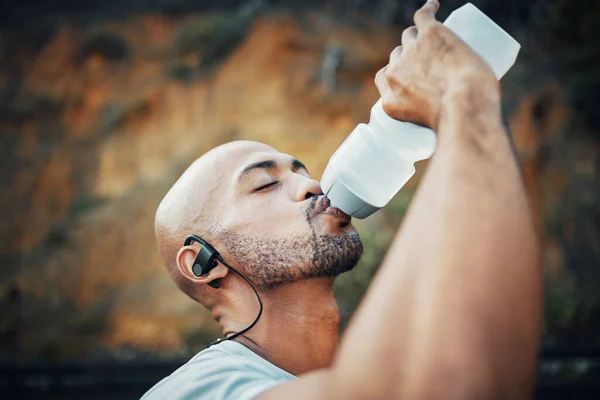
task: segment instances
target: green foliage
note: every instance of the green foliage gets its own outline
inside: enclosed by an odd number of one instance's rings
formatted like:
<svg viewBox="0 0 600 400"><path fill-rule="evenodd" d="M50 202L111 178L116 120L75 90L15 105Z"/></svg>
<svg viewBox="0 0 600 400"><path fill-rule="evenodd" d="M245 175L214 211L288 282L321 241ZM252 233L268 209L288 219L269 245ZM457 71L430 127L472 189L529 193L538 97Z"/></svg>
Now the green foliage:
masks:
<svg viewBox="0 0 600 400"><path fill-rule="evenodd" d="M92 32L84 41L80 49L79 56L79 60L82 61L86 59L93 54L98 54L107 60L112 61L119 61L125 59L129 54L129 47L127 42L124 37L115 33L101 30Z"/></svg>
<svg viewBox="0 0 600 400"><path fill-rule="evenodd" d="M597 126L600 121L600 117L597 111L600 106L600 74L597 67L600 62L600 53L598 49L598 38L600 34L600 2L593 0L583 0L579 1L567 0L556 0L548 2L541 2L536 9L536 16L542 29L551 39L551 46L555 51L554 62L558 67L566 85L574 108L581 110L587 122L592 126Z"/></svg>
<svg viewBox="0 0 600 400"><path fill-rule="evenodd" d="M548 281L546 285L545 302L545 321L547 330L553 330L557 328L561 329L569 326L572 322L575 316L577 307L577 299L576 292L577 286L572 278L567 276L555 281Z"/></svg>
<svg viewBox="0 0 600 400"><path fill-rule="evenodd" d="M80 195L73 201L70 207L69 214L74 219L78 219L88 214L95 209L103 205L105 200L89 195Z"/></svg>
<svg viewBox="0 0 600 400"><path fill-rule="evenodd" d="M195 79L196 75L194 68L191 67L182 63L176 63L178 64L169 65L167 68L167 76L172 79L187 83L191 82Z"/></svg>
<svg viewBox="0 0 600 400"><path fill-rule="evenodd" d="M113 103L106 105L102 111L98 124L100 132L108 134L112 133L116 129L123 125L129 118L145 115L148 111L149 105L149 100L143 97L126 103Z"/></svg>
<svg viewBox="0 0 600 400"><path fill-rule="evenodd" d="M383 259L391 241L407 209L413 193L406 189L395 196L390 203L376 214L365 221L354 221L361 238L364 248L363 256L357 266L351 271L340 276L335 282L334 291L340 308L341 320L340 329L344 330L351 316L362 299L373 277L377 271Z"/></svg>
<svg viewBox="0 0 600 400"><path fill-rule="evenodd" d="M247 30L248 22L232 14L214 14L205 16L192 18L178 28L174 35L173 44L174 49L177 55L182 56L193 54L198 54L204 65L220 60L230 53L241 40L244 36Z"/></svg>
<svg viewBox="0 0 600 400"><path fill-rule="evenodd" d="M108 290L91 306L83 309L72 301L58 295L42 296L21 290L16 284L9 285L1 284L0 289L0 354L8 360L21 358L28 351L33 351L39 359L51 362L68 357L78 356L88 353L93 346L97 346L100 337L106 333L109 326L107 320L114 305L115 296L113 291ZM61 340L62 336L73 332L77 334L70 336L71 340Z"/></svg>
<svg viewBox="0 0 600 400"><path fill-rule="evenodd" d="M41 117L58 113L62 110L64 103L59 99L53 98L45 94L26 90L16 91L11 88L0 88L0 118L4 121L16 121L18 122Z"/></svg>

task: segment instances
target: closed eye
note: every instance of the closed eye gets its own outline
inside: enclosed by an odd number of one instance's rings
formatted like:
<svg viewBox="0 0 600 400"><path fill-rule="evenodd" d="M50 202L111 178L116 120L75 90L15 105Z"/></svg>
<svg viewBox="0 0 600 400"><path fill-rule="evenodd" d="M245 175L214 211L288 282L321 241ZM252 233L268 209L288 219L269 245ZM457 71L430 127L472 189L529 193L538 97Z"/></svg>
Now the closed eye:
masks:
<svg viewBox="0 0 600 400"><path fill-rule="evenodd" d="M279 183L278 181L274 181L259 187L254 190L256 192L264 190L275 185Z"/></svg>

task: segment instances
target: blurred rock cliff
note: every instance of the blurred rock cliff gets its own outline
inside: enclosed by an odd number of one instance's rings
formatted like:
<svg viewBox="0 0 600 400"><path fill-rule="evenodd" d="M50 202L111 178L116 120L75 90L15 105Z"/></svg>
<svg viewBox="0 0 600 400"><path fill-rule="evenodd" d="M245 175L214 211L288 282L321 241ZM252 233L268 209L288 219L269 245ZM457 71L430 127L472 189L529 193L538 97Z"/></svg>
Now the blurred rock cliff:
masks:
<svg viewBox="0 0 600 400"><path fill-rule="evenodd" d="M219 7L188 7L189 2L134 2L122 13L113 14L98 2L87 2L89 10L64 10L54 2L10 2L14 15L4 17L0 35L0 138L3 222L0 226L0 361L89 359L106 357L169 356L193 353L219 334L209 315L177 290L162 266L153 238L153 212L168 188L194 159L218 144L237 139L260 140L302 160L318 178L332 153L358 123L367 121L370 107L379 98L372 79L397 43L415 2L393 9L394 19L385 14L386 0L367 14L361 1L331 1L320 7L309 2L300 9L289 2L226 2ZM528 192L539 229L547 275L547 343L600 345L600 168L597 96L599 75L587 66L600 58L597 49L578 49L599 30L584 16L599 8L591 3L586 12L557 0L552 7L527 8L514 2L473 1L514 33L524 46L519 60L503 81L505 115L519 151ZM407 206L420 173L385 211L357 224L368 248L359 268L339 280L337 291L343 316L347 319L359 300ZM461 2L444 2L441 18ZM563 17L578 21L578 26L561 22Z"/></svg>

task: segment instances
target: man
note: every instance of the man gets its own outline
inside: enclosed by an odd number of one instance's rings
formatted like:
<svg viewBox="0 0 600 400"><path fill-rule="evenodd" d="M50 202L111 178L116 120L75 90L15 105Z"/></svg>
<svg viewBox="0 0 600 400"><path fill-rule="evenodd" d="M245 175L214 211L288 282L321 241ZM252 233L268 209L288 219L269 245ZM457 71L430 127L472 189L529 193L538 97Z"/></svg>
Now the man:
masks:
<svg viewBox="0 0 600 400"><path fill-rule="evenodd" d="M383 98L386 112L397 119L416 122L433 128L439 135L439 145L402 225L338 349L338 311L332 289L334 276L354 267L363 249L348 216L330 207L319 186L299 161L260 143L236 142L220 146L201 157L186 171L162 201L156 215L157 243L171 276L184 292L208 308L229 339L208 348L146 393L145 399L408 399L527 398L530 393L540 333L541 281L536 237L519 172L501 118L499 85L488 65L434 18L439 4L432 0L415 13L415 26L404 31L401 46L392 51L389 64L376 75L376 84ZM195 261L202 245L194 241L184 246L186 236L196 233L218 251L224 260L204 274L193 273ZM256 325L239 336L232 337L252 324L261 309L251 285L256 288L265 308Z"/></svg>

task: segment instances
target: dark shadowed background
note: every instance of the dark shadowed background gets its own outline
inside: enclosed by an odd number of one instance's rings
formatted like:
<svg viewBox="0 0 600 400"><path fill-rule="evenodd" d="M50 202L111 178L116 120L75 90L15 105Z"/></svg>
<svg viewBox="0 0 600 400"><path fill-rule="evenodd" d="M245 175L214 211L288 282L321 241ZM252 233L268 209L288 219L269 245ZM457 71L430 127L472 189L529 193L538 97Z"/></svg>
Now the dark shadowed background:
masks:
<svg viewBox="0 0 600 400"><path fill-rule="evenodd" d="M191 161L218 144L237 139L259 140L298 157L318 179L330 156L358 122L366 122L378 94L372 80L398 42L420 1L366 0L299 1L287 0L133 0L125 2L90 0L5 0L0 11L0 175L2 179L0 242L0 394L18 398L32 396L54 398L134 398L220 334L207 312L178 291L163 268L153 239L153 216L158 202ZM600 68L600 3L594 0L472 0L523 45L517 63L502 81L505 116L518 149L542 244L546 279L545 332L537 394L539 398L582 398L600 388ZM417 174L384 210L356 224L367 248L358 268L337 280L336 291L345 326L376 270L405 211L424 167L421 163ZM445 0L438 15L441 20L465 1Z"/></svg>

